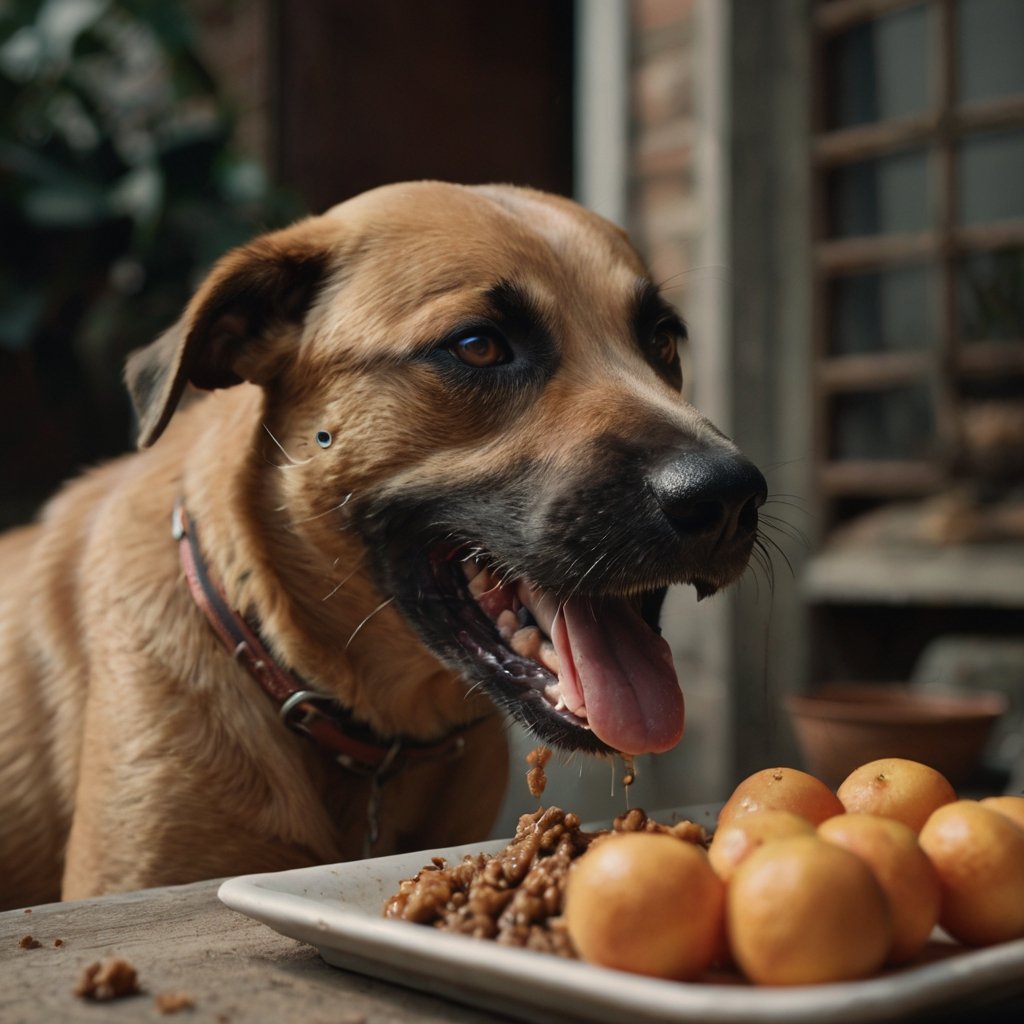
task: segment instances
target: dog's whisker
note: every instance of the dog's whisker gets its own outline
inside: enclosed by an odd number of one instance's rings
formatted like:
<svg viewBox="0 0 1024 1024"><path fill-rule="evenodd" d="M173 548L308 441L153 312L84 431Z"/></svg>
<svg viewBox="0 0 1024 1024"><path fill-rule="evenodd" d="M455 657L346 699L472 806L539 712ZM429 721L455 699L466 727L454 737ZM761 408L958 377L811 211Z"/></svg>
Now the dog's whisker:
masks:
<svg viewBox="0 0 1024 1024"><path fill-rule="evenodd" d="M809 546L808 538L801 530L781 518L762 514L760 518L762 531L773 530L790 540L805 547Z"/></svg>
<svg viewBox="0 0 1024 1024"><path fill-rule="evenodd" d="M594 571L601 562L609 553L606 549L591 564L589 568L582 574L571 589L569 596L571 597L575 596L579 593L586 578L590 573Z"/></svg>
<svg viewBox="0 0 1024 1024"><path fill-rule="evenodd" d="M602 551L590 564L589 568L585 570L577 586L578 591L583 585L584 580L595 570L608 555L608 551Z"/></svg>
<svg viewBox="0 0 1024 1024"><path fill-rule="evenodd" d="M751 580L754 588L754 600L757 604L760 599L760 577L759 570L764 573L765 569L759 555L752 551L751 556L745 571L739 581L739 588L743 589Z"/></svg>
<svg viewBox="0 0 1024 1024"><path fill-rule="evenodd" d="M315 514L306 518L293 521L294 525L298 525L319 519L336 512L345 507L353 496L353 492L349 492L341 502L323 512Z"/></svg>
<svg viewBox="0 0 1024 1024"><path fill-rule="evenodd" d="M741 582L752 578L755 586L755 600L760 601L760 581L762 577L768 589L769 595L774 594L775 586L775 567L768 547L760 533L754 538L754 540L747 572L741 578Z"/></svg>
<svg viewBox="0 0 1024 1024"><path fill-rule="evenodd" d="M464 700L468 700L476 693L483 692L483 684L481 681L477 681L467 689L464 695Z"/></svg>
<svg viewBox="0 0 1024 1024"><path fill-rule="evenodd" d="M357 635L362 629L372 618L395 600L394 595L387 598L383 601L366 616L356 627L345 644L343 650L347 651Z"/></svg>
<svg viewBox="0 0 1024 1024"><path fill-rule="evenodd" d="M275 436L265 422L262 425L264 429L273 442L286 458L292 466L298 466L304 465L312 461L312 456L304 460L297 460L291 456ZM280 466L276 468L289 468Z"/></svg>
<svg viewBox="0 0 1024 1024"><path fill-rule="evenodd" d="M336 595L342 587L352 579L361 569L365 560L365 556L359 560L359 561L352 571L333 587L321 600L321 602L326 602ZM337 558L334 563L337 564Z"/></svg>
<svg viewBox="0 0 1024 1024"><path fill-rule="evenodd" d="M786 499L791 502L797 507L806 507L806 496L798 493L780 492L773 492L768 496L767 503L780 499Z"/></svg>
<svg viewBox="0 0 1024 1024"><path fill-rule="evenodd" d="M811 513L799 497L795 496L778 495L774 495L765 502L765 507L776 505L810 516Z"/></svg>
<svg viewBox="0 0 1024 1024"><path fill-rule="evenodd" d="M714 271L723 275L715 280L728 281L731 277L731 268L726 264L699 264L687 268L658 282L657 285L659 292L682 287L684 283L684 278L691 278L696 275Z"/></svg>
<svg viewBox="0 0 1024 1024"><path fill-rule="evenodd" d="M778 553L789 570L792 577L796 579L796 572L792 563L784 549L772 538L766 535L759 534L758 539L766 554L769 547Z"/></svg>
<svg viewBox="0 0 1024 1024"><path fill-rule="evenodd" d="M569 597L575 596L579 591L586 576L595 569L602 559L611 554L610 543L613 534L611 529L609 528L595 546L604 549L598 557L582 575L578 577L569 592ZM565 576L572 577L576 575L575 571L584 556L581 554L572 559L566 568Z"/></svg>
<svg viewBox="0 0 1024 1024"><path fill-rule="evenodd" d="M771 574L770 570L763 561L759 560L752 563L749 577L753 580L755 592L754 597L754 603L760 605L762 598L761 582L763 578L769 597L773 592L773 586L771 580Z"/></svg>
<svg viewBox="0 0 1024 1024"><path fill-rule="evenodd" d="M763 571L770 596L775 593L775 565L769 554L765 549L759 552L760 559L759 563Z"/></svg>
<svg viewBox="0 0 1024 1024"><path fill-rule="evenodd" d="M769 595L773 595L775 591L776 569L776 565L767 547L758 547L759 555L759 563L764 574L766 583L768 587Z"/></svg>
<svg viewBox="0 0 1024 1024"><path fill-rule="evenodd" d="M782 551L763 529L758 531L753 540L753 549L752 553L756 553L764 560L770 563L771 559L771 549Z"/></svg>

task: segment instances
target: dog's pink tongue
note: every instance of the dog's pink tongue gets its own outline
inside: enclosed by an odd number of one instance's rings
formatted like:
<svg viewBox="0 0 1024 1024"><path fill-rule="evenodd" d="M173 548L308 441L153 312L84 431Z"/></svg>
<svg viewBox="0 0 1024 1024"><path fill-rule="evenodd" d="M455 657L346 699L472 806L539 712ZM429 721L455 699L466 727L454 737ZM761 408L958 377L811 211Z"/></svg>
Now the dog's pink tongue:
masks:
<svg viewBox="0 0 1024 1024"><path fill-rule="evenodd" d="M594 604L581 598L570 598L560 609L552 625L551 637L559 657L560 681L570 709L584 714L596 736L613 749L629 754L665 751L675 745L683 735L684 703L668 644L646 624L632 603L624 599L606 600Z"/></svg>

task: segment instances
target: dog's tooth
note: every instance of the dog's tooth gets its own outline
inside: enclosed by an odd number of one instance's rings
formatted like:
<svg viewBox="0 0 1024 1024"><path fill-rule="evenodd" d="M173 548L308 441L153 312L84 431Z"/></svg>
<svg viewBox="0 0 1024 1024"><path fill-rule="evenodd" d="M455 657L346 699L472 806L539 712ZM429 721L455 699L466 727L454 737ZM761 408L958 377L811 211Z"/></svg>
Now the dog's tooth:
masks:
<svg viewBox="0 0 1024 1024"><path fill-rule="evenodd" d="M523 606L527 608L540 628L546 635L550 636L552 625L558 606L557 602L553 596L542 590L534 588L524 581L520 580L516 588L516 595Z"/></svg>
<svg viewBox="0 0 1024 1024"><path fill-rule="evenodd" d="M548 700L553 706L556 711L566 710L566 706L563 694L557 685L553 685L545 688L545 695Z"/></svg>
<svg viewBox="0 0 1024 1024"><path fill-rule="evenodd" d="M479 575L483 570L483 568L476 559L471 557L462 561L462 569L467 581L471 581Z"/></svg>
<svg viewBox="0 0 1024 1024"><path fill-rule="evenodd" d="M565 690L562 684L561 678L559 678L559 687L562 694L562 699L566 710L577 717L585 721L587 720L587 711L585 703L582 699L582 694L579 695L580 699L578 706L570 705L565 695Z"/></svg>
<svg viewBox="0 0 1024 1024"><path fill-rule="evenodd" d="M560 660L556 650L550 641L545 640L540 644L539 653L539 659L544 666L556 676L559 674L560 666Z"/></svg>
<svg viewBox="0 0 1024 1024"><path fill-rule="evenodd" d="M471 594L477 598L493 588L491 574L485 569L481 568L479 572L469 580L469 589Z"/></svg>
<svg viewBox="0 0 1024 1024"><path fill-rule="evenodd" d="M504 640L511 641L519 628L518 619L513 611L506 609L499 614L496 623L500 634Z"/></svg>
<svg viewBox="0 0 1024 1024"><path fill-rule="evenodd" d="M581 721L582 724L587 725L586 707L582 707L575 711L569 707L565 700L564 694L558 684L552 684L544 688L544 694L545 698L552 706L555 711L566 711L572 714Z"/></svg>
<svg viewBox="0 0 1024 1024"><path fill-rule="evenodd" d="M537 661L541 645L541 635L539 630L534 626L520 628L517 620L516 629L510 641L510 646L518 655Z"/></svg>

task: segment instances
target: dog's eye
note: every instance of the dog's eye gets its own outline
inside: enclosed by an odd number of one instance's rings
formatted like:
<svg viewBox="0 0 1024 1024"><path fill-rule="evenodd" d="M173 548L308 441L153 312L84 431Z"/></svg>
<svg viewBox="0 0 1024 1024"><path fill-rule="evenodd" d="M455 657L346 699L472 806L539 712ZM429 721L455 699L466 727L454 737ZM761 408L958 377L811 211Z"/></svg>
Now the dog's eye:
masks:
<svg viewBox="0 0 1024 1024"><path fill-rule="evenodd" d="M670 325L660 325L655 331L650 343L650 352L653 357L667 366L673 366L677 358L678 346L678 334Z"/></svg>
<svg viewBox="0 0 1024 1024"><path fill-rule="evenodd" d="M459 339L452 343L450 350L459 360L471 367L481 368L503 364L511 361L512 353L507 343L501 336L485 334L472 334Z"/></svg>

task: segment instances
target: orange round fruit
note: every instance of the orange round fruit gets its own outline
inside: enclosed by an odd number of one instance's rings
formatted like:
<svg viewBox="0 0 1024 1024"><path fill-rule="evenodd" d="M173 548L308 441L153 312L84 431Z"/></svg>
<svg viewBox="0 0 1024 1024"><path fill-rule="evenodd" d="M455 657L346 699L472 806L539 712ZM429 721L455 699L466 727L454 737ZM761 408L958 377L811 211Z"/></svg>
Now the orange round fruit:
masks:
<svg viewBox="0 0 1024 1024"><path fill-rule="evenodd" d="M814 835L814 827L807 819L789 811L768 809L743 814L718 827L708 850L709 861L719 876L727 883L741 862L756 849L768 842L795 835Z"/></svg>
<svg viewBox="0 0 1024 1024"><path fill-rule="evenodd" d="M805 818L814 825L845 810L839 800L824 782L805 772L787 767L775 767L761 770L747 777L734 790L720 812L717 821L719 827L744 814L761 810L785 810Z"/></svg>
<svg viewBox="0 0 1024 1024"><path fill-rule="evenodd" d="M847 812L876 815L901 821L917 833L935 809L956 799L956 793L949 781L937 770L920 762L902 758L884 758L861 765L850 773L837 789L837 796Z"/></svg>
<svg viewBox="0 0 1024 1024"><path fill-rule="evenodd" d="M700 847L661 833L626 833L607 836L574 862L566 884L564 915L568 933L578 953L586 961L626 971L669 979L690 980L705 972L721 949L724 924L724 885L710 866L706 852Z"/></svg>
<svg viewBox="0 0 1024 1024"><path fill-rule="evenodd" d="M973 800L960 800L937 808L920 832L920 844L937 870L942 890L942 901L939 922L951 936L968 945L985 946L1024 937L1024 830L1004 815Z"/></svg>
<svg viewBox="0 0 1024 1024"><path fill-rule="evenodd" d="M847 813L827 820L818 827L818 837L845 849L861 858L871 870L888 898L893 923L893 942L887 958L891 964L907 964L922 951L938 921L941 895L938 877L932 864L922 849L914 831L900 821L876 816Z"/></svg>
<svg viewBox="0 0 1024 1024"><path fill-rule="evenodd" d="M983 798L979 801L981 805L1002 814L1024 829L1024 797L1012 795L1001 795Z"/></svg>
<svg viewBox="0 0 1024 1024"><path fill-rule="evenodd" d="M726 905L727 932L733 958L748 979L762 985L797 985L844 981L867 977L881 968L891 947L892 927L888 902L874 875L859 857L816 836L796 836L769 842L752 853L739 865L728 886Z"/></svg>

